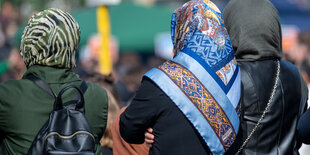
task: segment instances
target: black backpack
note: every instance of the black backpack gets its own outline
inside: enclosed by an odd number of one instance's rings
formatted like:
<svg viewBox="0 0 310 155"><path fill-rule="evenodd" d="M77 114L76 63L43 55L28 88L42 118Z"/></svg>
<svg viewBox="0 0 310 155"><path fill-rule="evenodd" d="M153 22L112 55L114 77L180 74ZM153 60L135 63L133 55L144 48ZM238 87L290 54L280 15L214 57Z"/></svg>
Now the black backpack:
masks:
<svg viewBox="0 0 310 155"><path fill-rule="evenodd" d="M95 155L95 146L96 142L93 134L86 118L84 114L84 101L83 92L85 92L87 88L87 85L85 81L82 82L80 88L75 85L69 85L62 89L57 96L55 94L51 88L45 82L38 78L32 75L25 77L32 81L55 98L53 110L50 114L48 121L45 123L38 133L31 146L27 154L30 155ZM74 98L69 102L73 102L67 107L64 107L62 101L62 96L64 92L72 88L78 90Z"/></svg>

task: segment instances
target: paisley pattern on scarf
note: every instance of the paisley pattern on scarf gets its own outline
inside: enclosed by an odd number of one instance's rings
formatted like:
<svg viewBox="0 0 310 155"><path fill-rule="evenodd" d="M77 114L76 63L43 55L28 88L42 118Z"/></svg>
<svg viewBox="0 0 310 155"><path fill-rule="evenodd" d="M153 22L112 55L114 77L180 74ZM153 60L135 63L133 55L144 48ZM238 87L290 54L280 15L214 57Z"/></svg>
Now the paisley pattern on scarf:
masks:
<svg viewBox="0 0 310 155"><path fill-rule="evenodd" d="M168 75L175 84L180 88L181 88L186 95L198 109L211 126L216 134L220 140L226 151L234 141L236 134L230 121L225 113L221 107L210 93L201 83L198 78L197 78L187 69L181 65L171 61L168 61L158 67L158 68Z"/></svg>
<svg viewBox="0 0 310 155"><path fill-rule="evenodd" d="M80 29L78 24L70 14L59 9L52 8L47 10L42 11L32 16L24 30L22 37L20 49L21 54L27 67L37 64L37 65L54 66L64 68L71 68L75 67L76 63L75 56L77 50L79 46L80 38Z"/></svg>

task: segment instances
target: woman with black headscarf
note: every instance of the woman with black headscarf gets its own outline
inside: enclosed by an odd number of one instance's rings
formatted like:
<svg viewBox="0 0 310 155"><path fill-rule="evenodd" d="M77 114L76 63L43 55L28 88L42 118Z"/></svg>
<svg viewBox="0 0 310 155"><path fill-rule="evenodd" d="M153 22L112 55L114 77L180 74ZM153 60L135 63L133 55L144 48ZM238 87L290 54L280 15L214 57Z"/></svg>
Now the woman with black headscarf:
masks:
<svg viewBox="0 0 310 155"><path fill-rule="evenodd" d="M307 88L305 83L299 73L298 69L290 63L281 59L282 55L281 33L281 29L278 12L268 0L231 0L224 10L223 16L226 27L229 33L238 63L240 67L243 92L242 100L243 102L244 116L241 120L241 124L236 142L227 153L235 154L238 150L243 154L298 154L298 148L300 145L297 141L296 129L297 121L306 108L307 96Z"/></svg>

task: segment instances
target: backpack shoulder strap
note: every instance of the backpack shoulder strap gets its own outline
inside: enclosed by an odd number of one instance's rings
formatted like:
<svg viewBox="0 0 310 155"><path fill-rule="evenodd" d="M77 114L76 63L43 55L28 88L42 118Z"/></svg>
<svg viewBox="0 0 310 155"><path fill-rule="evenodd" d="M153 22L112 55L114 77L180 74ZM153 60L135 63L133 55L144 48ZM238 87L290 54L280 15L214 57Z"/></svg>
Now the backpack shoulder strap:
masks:
<svg viewBox="0 0 310 155"><path fill-rule="evenodd" d="M42 80L39 78L33 75L29 75L25 78L32 81L38 86L44 90L50 95L55 98L56 98L56 94L54 92L47 83Z"/></svg>
<svg viewBox="0 0 310 155"><path fill-rule="evenodd" d="M85 93L88 87L85 81L83 80L80 86L80 90L84 93Z"/></svg>
<svg viewBox="0 0 310 155"><path fill-rule="evenodd" d="M33 75L29 75L25 78L32 81L37 85L44 90L50 95L55 98L56 98L56 94L55 93L46 82L45 82L39 78ZM85 81L83 80L80 86L80 90L81 90L83 94L85 93L88 87ZM77 93L76 93L73 99L74 100L78 100L80 97L81 96Z"/></svg>
<svg viewBox="0 0 310 155"><path fill-rule="evenodd" d="M88 87L85 81L83 80L79 88L80 88L81 92L84 94L86 91ZM72 100L78 100L80 98L80 94L77 92Z"/></svg>

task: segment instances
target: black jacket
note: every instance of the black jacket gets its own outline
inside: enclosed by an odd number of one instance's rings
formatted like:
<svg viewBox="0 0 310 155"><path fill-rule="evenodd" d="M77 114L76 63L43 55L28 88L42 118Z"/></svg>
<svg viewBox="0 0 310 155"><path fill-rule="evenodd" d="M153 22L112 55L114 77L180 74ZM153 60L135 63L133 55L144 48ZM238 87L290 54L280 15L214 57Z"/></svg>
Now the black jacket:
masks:
<svg viewBox="0 0 310 155"><path fill-rule="evenodd" d="M282 56L282 38L280 20L277 9L272 4L269 0L231 0L227 5L224 11L223 16L235 53L241 72L243 96L244 116L241 121L241 125L237 139L229 151L233 155L250 133L261 116L268 102L275 79L277 65L275 60L280 60ZM306 85L295 66L286 61L281 61L280 79L270 108L262 122L262 123L249 141L242 153L247 155L266 154L292 155L297 154L299 146L296 128L298 119L306 107L307 98L308 94Z"/></svg>
<svg viewBox="0 0 310 155"><path fill-rule="evenodd" d="M150 155L205 155L210 154L207 146L199 134L192 125L178 108L164 92L159 87L146 77L144 77L140 87L137 92L132 102L124 112L120 115L120 133L124 140L130 143L140 144L144 142L144 133L148 127L152 127L154 131L155 139L153 146L150 150Z"/></svg>
<svg viewBox="0 0 310 155"><path fill-rule="evenodd" d="M306 107L308 93L306 85L295 66L286 61L280 61L280 67L281 65L279 80L272 103L261 124L251 138L242 153L250 155L262 154L275 155L273 154L284 155L291 155L298 154L298 148L300 147L300 143L298 142L296 128L298 119L304 111ZM242 99L244 108L244 114L239 131L236 142L229 151L228 154L234 154L250 133L261 116L268 102L275 79L276 71L276 61L272 60L264 60L266 61L243 62L239 62L239 66L241 70L243 93Z"/></svg>

